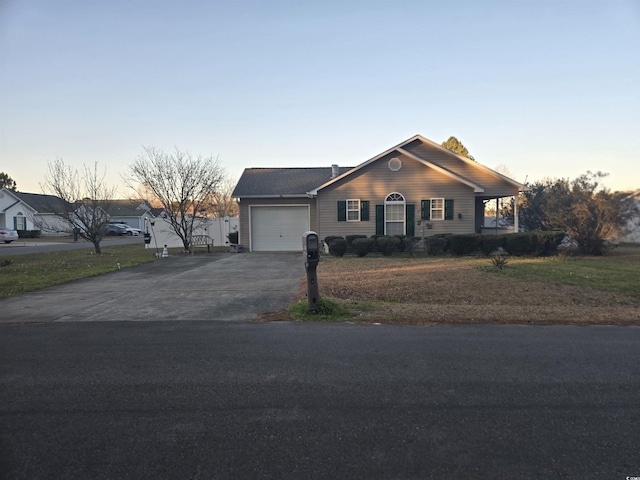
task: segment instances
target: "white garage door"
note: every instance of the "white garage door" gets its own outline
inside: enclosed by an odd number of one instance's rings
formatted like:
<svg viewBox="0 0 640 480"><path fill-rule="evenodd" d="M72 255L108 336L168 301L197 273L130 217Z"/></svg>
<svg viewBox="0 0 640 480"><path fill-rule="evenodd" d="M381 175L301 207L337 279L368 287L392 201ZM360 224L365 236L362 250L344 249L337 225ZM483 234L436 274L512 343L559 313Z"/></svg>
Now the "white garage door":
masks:
<svg viewBox="0 0 640 480"><path fill-rule="evenodd" d="M250 210L251 222L251 251L302 251L302 235L309 230L309 206L252 206Z"/></svg>

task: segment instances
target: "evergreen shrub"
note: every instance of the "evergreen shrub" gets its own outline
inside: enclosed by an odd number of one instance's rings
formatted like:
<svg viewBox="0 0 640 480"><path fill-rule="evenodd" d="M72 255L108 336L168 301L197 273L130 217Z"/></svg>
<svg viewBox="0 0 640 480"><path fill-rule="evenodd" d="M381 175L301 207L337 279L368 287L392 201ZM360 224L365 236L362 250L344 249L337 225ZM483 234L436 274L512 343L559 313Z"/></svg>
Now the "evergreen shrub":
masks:
<svg viewBox="0 0 640 480"><path fill-rule="evenodd" d="M425 237L425 251L428 255L433 256L440 255L444 253L447 247L447 239L443 237L434 236L430 237Z"/></svg>
<svg viewBox="0 0 640 480"><path fill-rule="evenodd" d="M481 240L479 236L475 234L457 234L448 236L447 251L448 251L456 255L466 255L478 250L480 250Z"/></svg>
<svg viewBox="0 0 640 480"><path fill-rule="evenodd" d="M353 250L358 257L364 257L370 252L373 247L374 241L372 238L368 238L364 237L365 238L355 238L352 243Z"/></svg>
<svg viewBox="0 0 640 480"><path fill-rule="evenodd" d="M347 250L347 242L343 237L333 238L330 242L328 242L330 254L331 254L337 257L343 257Z"/></svg>
<svg viewBox="0 0 640 480"><path fill-rule="evenodd" d="M385 256L391 256L398 247L401 240L397 237L386 236L382 236L377 239L377 246L378 250Z"/></svg>

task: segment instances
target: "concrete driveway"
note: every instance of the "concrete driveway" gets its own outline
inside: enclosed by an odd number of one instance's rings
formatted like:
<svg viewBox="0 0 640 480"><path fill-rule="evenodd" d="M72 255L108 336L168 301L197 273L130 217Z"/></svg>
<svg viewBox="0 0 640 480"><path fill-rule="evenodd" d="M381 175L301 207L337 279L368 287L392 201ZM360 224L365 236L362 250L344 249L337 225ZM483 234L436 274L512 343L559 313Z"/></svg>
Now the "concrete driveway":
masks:
<svg viewBox="0 0 640 480"><path fill-rule="evenodd" d="M284 308L292 301L305 274L302 255L291 253L252 253L248 254L220 254L171 257L147 264L42 290L0 300L1 323L121 321L196 320L243 320L255 318L260 314Z"/></svg>

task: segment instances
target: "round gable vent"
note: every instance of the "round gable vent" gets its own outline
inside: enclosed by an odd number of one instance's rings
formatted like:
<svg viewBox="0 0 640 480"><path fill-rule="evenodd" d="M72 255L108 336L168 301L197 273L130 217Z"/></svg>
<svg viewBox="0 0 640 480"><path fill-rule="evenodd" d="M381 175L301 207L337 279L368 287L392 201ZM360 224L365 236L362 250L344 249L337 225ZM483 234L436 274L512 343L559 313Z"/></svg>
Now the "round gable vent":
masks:
<svg viewBox="0 0 640 480"><path fill-rule="evenodd" d="M388 161L388 168L392 171L398 171L402 168L402 163L400 159L396 157L395 157Z"/></svg>

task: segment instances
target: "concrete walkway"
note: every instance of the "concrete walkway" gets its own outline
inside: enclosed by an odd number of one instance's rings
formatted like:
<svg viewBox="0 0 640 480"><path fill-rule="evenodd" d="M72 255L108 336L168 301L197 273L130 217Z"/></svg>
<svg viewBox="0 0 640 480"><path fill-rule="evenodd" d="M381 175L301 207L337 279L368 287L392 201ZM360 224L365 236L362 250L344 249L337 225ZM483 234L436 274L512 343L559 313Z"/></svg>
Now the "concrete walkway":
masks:
<svg viewBox="0 0 640 480"><path fill-rule="evenodd" d="M0 300L0 323L122 321L209 320L243 320L256 318L259 314L283 309L291 302L298 290L305 273L302 255L289 253L253 253L249 254L220 254L171 257L147 264L42 290Z"/></svg>

